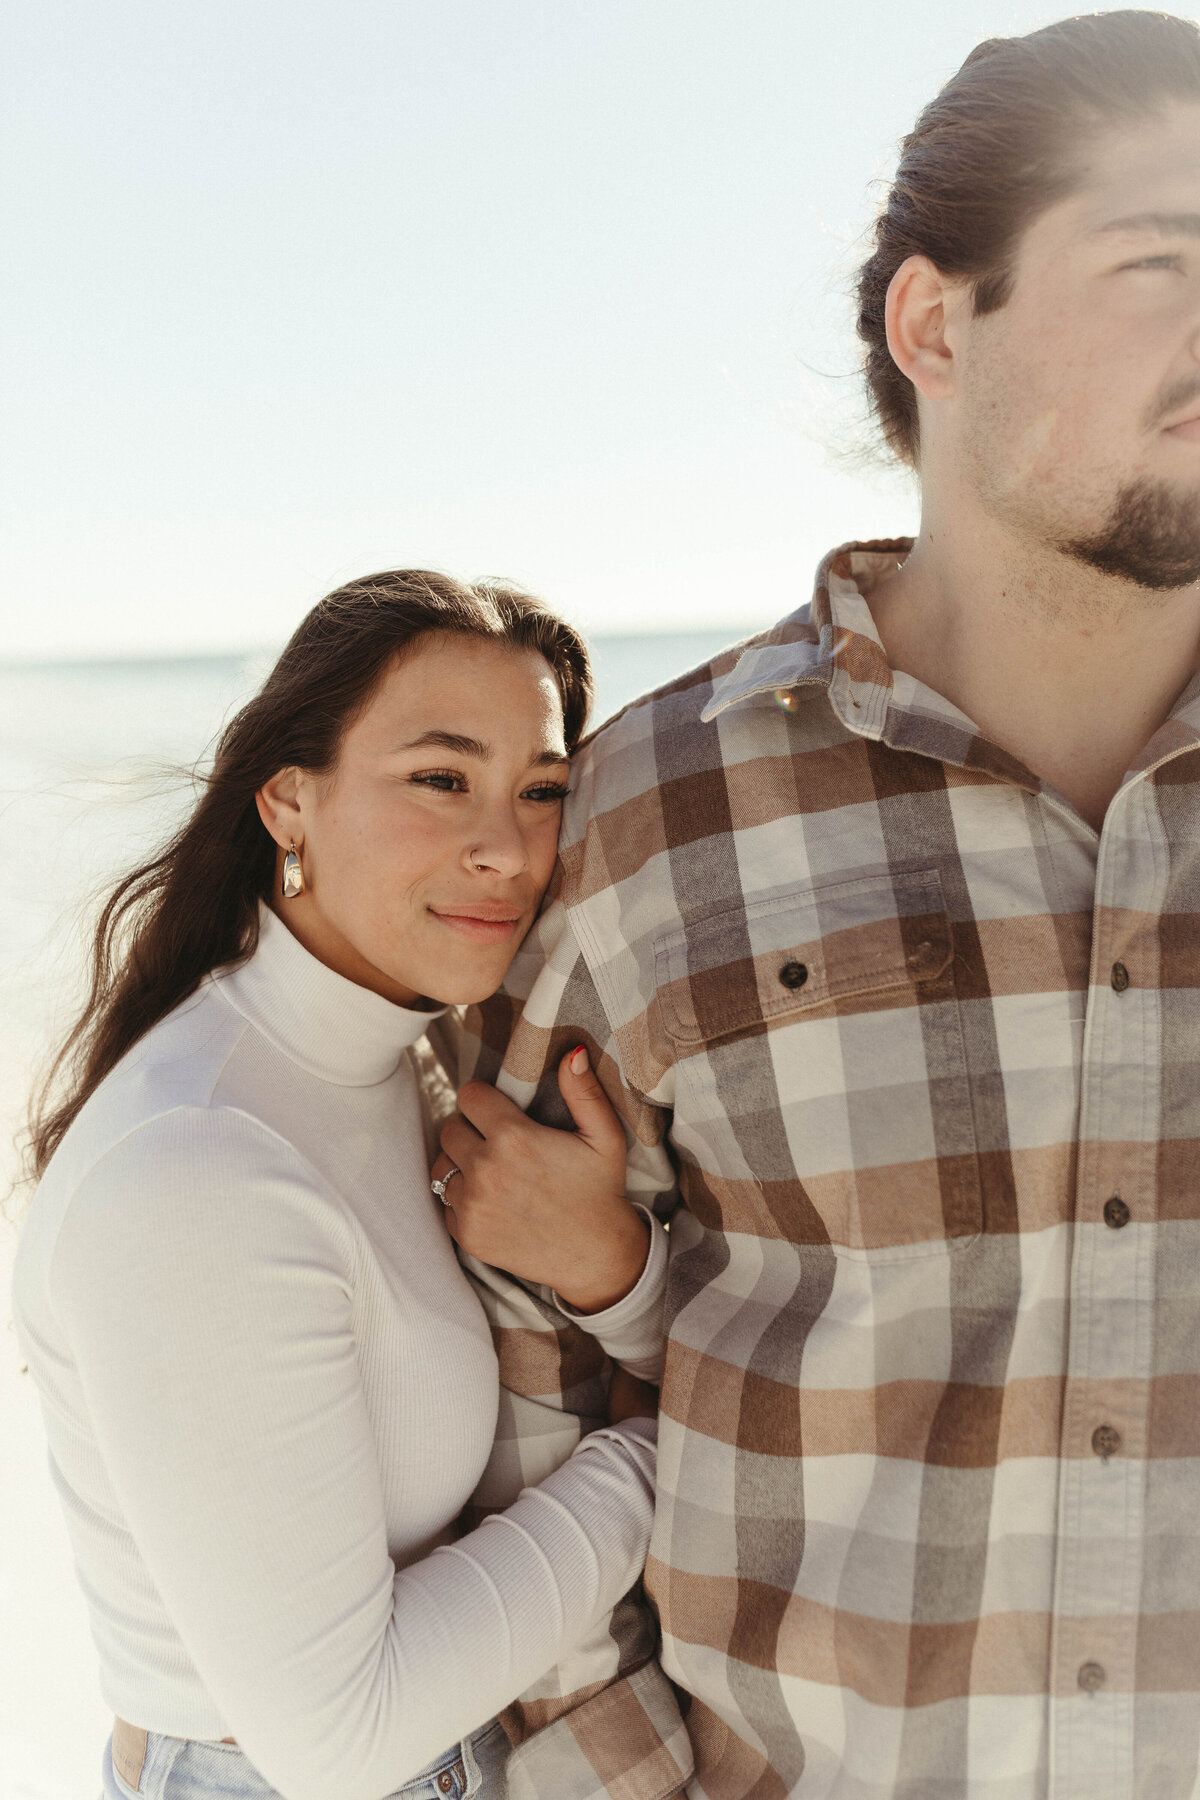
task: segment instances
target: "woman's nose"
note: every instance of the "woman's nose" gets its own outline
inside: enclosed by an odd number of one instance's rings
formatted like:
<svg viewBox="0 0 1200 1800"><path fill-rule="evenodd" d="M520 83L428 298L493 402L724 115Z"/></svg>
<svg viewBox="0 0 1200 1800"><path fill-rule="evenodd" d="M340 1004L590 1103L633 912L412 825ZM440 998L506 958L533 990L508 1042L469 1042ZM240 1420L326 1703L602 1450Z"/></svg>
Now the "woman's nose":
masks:
<svg viewBox="0 0 1200 1800"><path fill-rule="evenodd" d="M470 866L476 872L491 872L508 878L523 873L529 866L529 858L524 838L515 819L510 816L506 819L491 817L466 853Z"/></svg>

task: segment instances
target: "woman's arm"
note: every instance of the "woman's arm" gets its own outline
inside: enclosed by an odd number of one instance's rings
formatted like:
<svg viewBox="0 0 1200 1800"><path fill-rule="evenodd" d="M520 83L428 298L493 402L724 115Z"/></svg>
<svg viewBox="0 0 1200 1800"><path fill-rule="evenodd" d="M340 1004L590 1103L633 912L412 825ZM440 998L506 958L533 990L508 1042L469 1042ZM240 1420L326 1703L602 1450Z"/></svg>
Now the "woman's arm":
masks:
<svg viewBox="0 0 1200 1800"><path fill-rule="evenodd" d="M288 1800L376 1800L519 1693L632 1584L645 1556L652 1512L654 1423L636 1418L590 1436L558 1471L462 1540L397 1573L388 1554L382 1485L356 1358L353 1236L338 1199L293 1148L243 1113L179 1110L143 1126L98 1163L72 1201L55 1254L51 1294L72 1345L96 1440L122 1515L183 1644L239 1745Z"/></svg>

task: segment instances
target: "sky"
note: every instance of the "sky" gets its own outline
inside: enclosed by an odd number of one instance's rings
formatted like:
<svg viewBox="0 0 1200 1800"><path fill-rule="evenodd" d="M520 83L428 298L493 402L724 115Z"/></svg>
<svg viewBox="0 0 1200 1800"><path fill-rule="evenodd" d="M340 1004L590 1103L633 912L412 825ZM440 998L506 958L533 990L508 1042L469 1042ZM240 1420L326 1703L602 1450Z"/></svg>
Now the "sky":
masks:
<svg viewBox="0 0 1200 1800"><path fill-rule="evenodd" d="M8 7L0 24L0 217L6 264L0 303L7 350L0 371L0 659L217 651L278 644L321 593L372 568L419 566L520 580L592 632L766 624L805 599L817 557L839 540L915 530L919 508L911 482L871 457L848 296L898 137L979 38L1033 30L1069 8L1000 0L497 0L44 0Z"/></svg>

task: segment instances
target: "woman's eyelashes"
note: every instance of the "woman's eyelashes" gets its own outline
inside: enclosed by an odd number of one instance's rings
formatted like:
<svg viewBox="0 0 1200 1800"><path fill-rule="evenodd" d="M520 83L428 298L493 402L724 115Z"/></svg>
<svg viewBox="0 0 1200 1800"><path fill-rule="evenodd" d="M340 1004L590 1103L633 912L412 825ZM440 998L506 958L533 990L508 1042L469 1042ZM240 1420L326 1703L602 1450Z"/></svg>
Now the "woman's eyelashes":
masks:
<svg viewBox="0 0 1200 1800"><path fill-rule="evenodd" d="M440 769L413 772L408 779L415 784L423 785L440 792L465 792L467 787L465 778L460 772Z"/></svg>
<svg viewBox="0 0 1200 1800"><path fill-rule="evenodd" d="M436 792L449 793L466 793L470 788L464 772L445 769L414 771L408 779L414 784L424 786ZM566 797L569 789L565 782L537 782L522 791L522 797L544 804L557 803Z"/></svg>
<svg viewBox="0 0 1200 1800"><path fill-rule="evenodd" d="M566 783L539 783L534 787L524 791L523 797L531 798L544 803L558 802L565 799L570 790Z"/></svg>

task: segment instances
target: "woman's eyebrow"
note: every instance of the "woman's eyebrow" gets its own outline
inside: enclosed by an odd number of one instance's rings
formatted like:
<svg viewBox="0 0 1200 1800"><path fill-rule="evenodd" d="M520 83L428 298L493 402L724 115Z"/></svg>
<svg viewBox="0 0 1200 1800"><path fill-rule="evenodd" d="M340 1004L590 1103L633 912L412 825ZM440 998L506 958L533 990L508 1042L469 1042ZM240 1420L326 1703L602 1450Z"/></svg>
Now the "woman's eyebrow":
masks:
<svg viewBox="0 0 1200 1800"><path fill-rule="evenodd" d="M426 732L399 747L404 750L431 747L441 748L484 761L492 757L492 748L480 740L466 735L434 729Z"/></svg>
<svg viewBox="0 0 1200 1800"><path fill-rule="evenodd" d="M475 738L461 734L433 729L400 746L402 750L425 748L441 748L485 762L491 759L493 751L491 746ZM569 761L568 752L548 749L531 753L528 766L535 767L559 765Z"/></svg>

